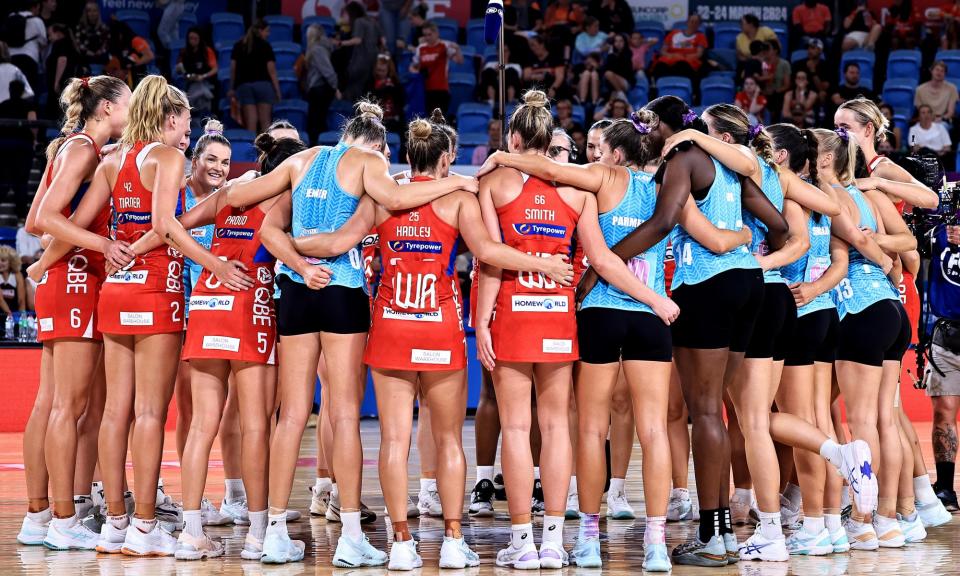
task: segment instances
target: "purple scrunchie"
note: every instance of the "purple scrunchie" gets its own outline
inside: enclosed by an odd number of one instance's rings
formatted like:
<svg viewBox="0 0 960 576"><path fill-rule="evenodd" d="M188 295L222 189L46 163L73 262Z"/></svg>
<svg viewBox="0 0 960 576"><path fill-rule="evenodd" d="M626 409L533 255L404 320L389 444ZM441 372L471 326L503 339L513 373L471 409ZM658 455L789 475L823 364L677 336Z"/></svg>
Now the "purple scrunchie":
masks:
<svg viewBox="0 0 960 576"><path fill-rule="evenodd" d="M840 138L842 141L847 142L849 141L849 133L845 128L841 127L837 127L834 131Z"/></svg>
<svg viewBox="0 0 960 576"><path fill-rule="evenodd" d="M651 130L650 126L643 122L638 119L638 114L635 112L631 114L630 118L633 125L639 134L644 135L649 134Z"/></svg>
<svg viewBox="0 0 960 576"><path fill-rule="evenodd" d="M688 109L682 116L682 122L685 127L693 123L699 116L692 109Z"/></svg>
<svg viewBox="0 0 960 576"><path fill-rule="evenodd" d="M763 131L764 127L762 123L758 122L758 123L750 127L749 132L749 138L751 141L757 137Z"/></svg>

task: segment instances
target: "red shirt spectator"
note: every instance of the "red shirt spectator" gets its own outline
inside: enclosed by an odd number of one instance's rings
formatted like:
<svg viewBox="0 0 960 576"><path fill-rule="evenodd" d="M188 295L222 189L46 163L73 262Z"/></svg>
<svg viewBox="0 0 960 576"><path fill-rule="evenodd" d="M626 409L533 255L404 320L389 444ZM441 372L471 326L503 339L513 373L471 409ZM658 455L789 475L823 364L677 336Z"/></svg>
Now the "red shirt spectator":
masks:
<svg viewBox="0 0 960 576"><path fill-rule="evenodd" d="M799 27L804 35L809 36L824 36L828 34L832 18L830 10L827 6L814 0L805 0L805 2L795 7L792 14L792 21L795 26Z"/></svg>
<svg viewBox="0 0 960 576"><path fill-rule="evenodd" d="M663 51L659 60L669 63L685 60L697 71L702 63L699 55L708 48L708 42L706 37L703 33L698 31L691 35L684 30L673 30L665 37Z"/></svg>

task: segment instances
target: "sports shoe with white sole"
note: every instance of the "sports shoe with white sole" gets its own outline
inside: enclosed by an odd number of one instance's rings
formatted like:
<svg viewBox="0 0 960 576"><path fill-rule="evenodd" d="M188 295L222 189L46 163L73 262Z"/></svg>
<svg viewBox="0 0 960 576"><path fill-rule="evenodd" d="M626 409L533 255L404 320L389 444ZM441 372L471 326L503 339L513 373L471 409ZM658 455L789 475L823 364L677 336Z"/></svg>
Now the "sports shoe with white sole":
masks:
<svg viewBox="0 0 960 576"><path fill-rule="evenodd" d="M673 564L689 565L709 567L721 567L728 565L727 551L722 537L715 534L707 543L701 542L695 533L692 539L675 547L671 554Z"/></svg>
<svg viewBox="0 0 960 576"><path fill-rule="evenodd" d="M252 534L248 532L245 538L243 547L241 551L241 558L245 560L261 560L263 549L263 541L258 539Z"/></svg>
<svg viewBox="0 0 960 576"><path fill-rule="evenodd" d="M927 533L920 518L919 513L915 513L914 519L912 521L899 514L897 516L901 531L905 537L905 542L909 544L922 542L927 537Z"/></svg>
<svg viewBox="0 0 960 576"><path fill-rule="evenodd" d="M99 536L90 530L74 516L63 520L55 519L51 521L46 535L42 543L48 549L60 551L73 550L95 550Z"/></svg>
<svg viewBox="0 0 960 576"><path fill-rule="evenodd" d="M949 523L953 517L950 513L939 499L927 503L915 502L916 508L919 514L924 527L928 528L937 527Z"/></svg>
<svg viewBox="0 0 960 576"><path fill-rule="evenodd" d="M177 560L195 561L207 558L215 558L223 555L224 549L222 543L213 540L203 533L200 537L193 536L182 530L177 540L176 550L174 555Z"/></svg>
<svg viewBox="0 0 960 576"><path fill-rule="evenodd" d="M96 551L105 554L119 554L126 539L126 533L129 527L125 528L117 528L108 520L102 525L100 535L96 547Z"/></svg>
<svg viewBox="0 0 960 576"><path fill-rule="evenodd" d="M851 550L862 550L871 551L879 549L878 537L872 524L860 522L850 519L843 526L847 534Z"/></svg>
<svg viewBox="0 0 960 576"><path fill-rule="evenodd" d="M846 479L852 490L853 501L858 510L871 511L876 508L878 496L878 482L872 468L872 458L868 444L862 440L855 440L841 446L842 461L838 471Z"/></svg>
<svg viewBox="0 0 960 576"><path fill-rule="evenodd" d="M374 548L365 534L359 542L345 536L340 536L333 559L333 565L344 568L371 567L382 566L388 562L389 556L384 552Z"/></svg>
<svg viewBox="0 0 960 576"><path fill-rule="evenodd" d="M645 572L670 572L672 568L666 546L666 544L649 544L644 547L646 548L642 567Z"/></svg>
<svg viewBox="0 0 960 576"><path fill-rule="evenodd" d="M693 520L693 504L687 489L672 489L668 503L666 518L668 522L675 522Z"/></svg>
<svg viewBox="0 0 960 576"><path fill-rule="evenodd" d="M241 499L236 501L230 502L225 497L221 504L219 514L230 517L232 521L235 525L250 525L249 512L247 503L245 499Z"/></svg>
<svg viewBox="0 0 960 576"><path fill-rule="evenodd" d="M177 547L177 540L170 533L163 529L158 521L149 533L145 533L131 524L126 531L126 537L121 549L121 554L133 556L173 556Z"/></svg>
<svg viewBox="0 0 960 576"><path fill-rule="evenodd" d="M732 565L739 562L739 548L740 546L734 533L729 532L722 535L723 542L727 556L727 563Z"/></svg>
<svg viewBox="0 0 960 576"><path fill-rule="evenodd" d="M49 525L49 520L45 523L36 522L25 515L22 523L20 531L17 536L17 540L20 544L32 546L37 546L42 545L47 533Z"/></svg>
<svg viewBox="0 0 960 576"><path fill-rule="evenodd" d="M493 481L495 492L495 496L497 500L505 501L506 497L505 486L502 473L499 473L494 476Z"/></svg>
<svg viewBox="0 0 960 576"><path fill-rule="evenodd" d="M833 550L832 550L834 554L839 554L849 552L851 548L850 542L845 528L841 525L837 530L830 533L830 537Z"/></svg>
<svg viewBox="0 0 960 576"><path fill-rule="evenodd" d="M578 538L575 545L570 555L570 557L579 568L598 568L602 567L602 559L600 553L600 542L598 537Z"/></svg>
<svg viewBox="0 0 960 576"><path fill-rule="evenodd" d="M884 548L898 548L903 547L906 542L905 537L898 522L882 519L876 514L874 514L873 521L873 528L877 536L879 547Z"/></svg>
<svg viewBox="0 0 960 576"><path fill-rule="evenodd" d="M338 494L333 492L329 501L325 515L326 519L331 522L341 522L340 515L340 503ZM375 522L377 514L366 505L362 503L360 511L361 517L361 524L369 524ZM288 516L287 520L290 521L288 509Z"/></svg>
<svg viewBox="0 0 960 576"><path fill-rule="evenodd" d="M539 551L540 569L560 569L569 565L569 557L563 546L552 542L542 542Z"/></svg>
<svg viewBox="0 0 960 576"><path fill-rule="evenodd" d="M479 566L480 562L479 555L470 548L466 543L463 537L455 538L444 536L440 551L439 568L460 569Z"/></svg>
<svg viewBox="0 0 960 576"><path fill-rule="evenodd" d="M789 560L789 554L785 544L785 540L782 536L776 539L768 539L762 533L761 527L757 526L753 535L740 545L739 550L739 557L741 561L749 561L758 560L762 561L785 562Z"/></svg>
<svg viewBox="0 0 960 576"><path fill-rule="evenodd" d="M789 499L782 495L780 496L781 510L780 508L781 519L781 527L792 527L798 525L801 520L802 511L800 507L794 508L794 504Z"/></svg>
<svg viewBox="0 0 960 576"><path fill-rule="evenodd" d="M303 542L298 540L292 540L288 534L274 533L268 532L264 539L260 559L262 563L269 564L284 564L290 562L298 562L303 560L305 546Z"/></svg>
<svg viewBox="0 0 960 576"><path fill-rule="evenodd" d="M405 541L395 541L391 546L389 557L388 570L397 571L410 571L422 567L422 559L418 553L416 547L416 541L412 539Z"/></svg>
<svg viewBox="0 0 960 576"><path fill-rule="evenodd" d="M492 517L494 514L494 508L493 504L495 496L494 484L490 480L484 479L477 483L471 492L471 500L468 510L468 514L473 517Z"/></svg>
<svg viewBox="0 0 960 576"><path fill-rule="evenodd" d="M752 492L749 500L746 500L736 493L730 498L729 505L731 517L731 523L734 525L755 525L750 513L752 508L756 506Z"/></svg>
<svg viewBox="0 0 960 576"><path fill-rule="evenodd" d="M626 520L635 519L635 512L627 499L624 491L620 490L616 492L608 492L607 499L607 506L606 517L617 520Z"/></svg>
<svg viewBox="0 0 960 576"><path fill-rule="evenodd" d="M535 516L543 516L545 512L545 504L541 481L540 479L534 479L534 486L531 498L531 513Z"/></svg>
<svg viewBox="0 0 960 576"><path fill-rule="evenodd" d="M443 518L443 512L436 484L432 484L431 487L425 490L421 489L418 495L418 501L416 507L418 514L422 516L428 516L436 518Z"/></svg>
<svg viewBox="0 0 960 576"><path fill-rule="evenodd" d="M183 513L182 505L176 502L169 496L165 494L162 484L157 488L157 496L155 512L155 516L163 530L170 532L178 530L182 526L183 520L182 511Z"/></svg>
<svg viewBox="0 0 960 576"><path fill-rule="evenodd" d="M572 491L573 492L568 492L565 510L564 518L570 520L579 518L579 501L578 492Z"/></svg>
<svg viewBox="0 0 960 576"><path fill-rule="evenodd" d="M327 485L319 487L315 485L310 487L311 497L310 514L314 516L324 516L326 513L327 507L331 497L332 485Z"/></svg>
<svg viewBox="0 0 960 576"><path fill-rule="evenodd" d="M203 526L219 526L233 523L233 517L220 511L207 499L203 498L201 502L201 521Z"/></svg>
<svg viewBox="0 0 960 576"><path fill-rule="evenodd" d="M511 544L497 552L496 562L496 566L507 567L522 570L538 570L540 567L540 557L537 549L533 542L525 543L521 548L516 548Z"/></svg>
<svg viewBox="0 0 960 576"><path fill-rule="evenodd" d="M802 529L797 531L786 539L786 546L790 555L799 555L820 556L830 554L834 552L834 546L829 531L825 528L818 534L810 534Z"/></svg>

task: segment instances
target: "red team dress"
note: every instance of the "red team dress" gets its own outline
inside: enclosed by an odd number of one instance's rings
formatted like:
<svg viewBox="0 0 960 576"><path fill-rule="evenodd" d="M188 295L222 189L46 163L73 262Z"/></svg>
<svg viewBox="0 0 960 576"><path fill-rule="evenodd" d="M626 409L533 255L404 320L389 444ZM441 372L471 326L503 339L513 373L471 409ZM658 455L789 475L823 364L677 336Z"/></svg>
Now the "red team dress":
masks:
<svg viewBox="0 0 960 576"><path fill-rule="evenodd" d="M102 253L77 247L48 269L37 286L35 299L38 322L38 340L42 342L62 338L88 338L101 340L102 336L97 326L97 303L105 272L105 260ZM110 218L110 205L105 205L88 229L96 234L107 237ZM85 182L78 190L71 203L62 213L68 218L78 205L90 184ZM84 139L90 141L99 158L100 150L90 136L81 132L66 139L58 150L58 155L72 139ZM48 188L53 180L52 162L45 175Z"/></svg>
<svg viewBox="0 0 960 576"><path fill-rule="evenodd" d="M383 369L417 371L445 371L460 370L466 368L466 351L461 302L454 265L459 230L442 220L428 204L414 209L394 212L387 220L377 226L380 245L382 274L374 306L373 318L364 360L371 367ZM412 181L430 180L425 177L414 177Z"/></svg>
<svg viewBox="0 0 960 576"><path fill-rule="evenodd" d="M276 261L260 241L260 229L266 214L257 206L242 208L224 206L217 214L211 252L220 259L241 261L247 268L247 273L255 284L249 290L233 291L225 287L208 269L202 272L190 297L190 315L182 357L186 360L198 358L233 360L274 365L277 335L276 317L273 299L273 268Z"/></svg>
<svg viewBox="0 0 960 576"><path fill-rule="evenodd" d="M183 254L166 244L138 257L125 269L107 277L102 286L98 309L100 331L106 334L154 334L184 331ZM112 202L115 219L115 238L132 244L152 229L152 193L141 184L140 168L149 153L158 143L139 142L124 153L117 179L112 192ZM182 210L184 190L180 190L178 212Z"/></svg>
<svg viewBox="0 0 960 576"><path fill-rule="evenodd" d="M503 270L501 286L497 298L494 317L491 323L491 334L495 355L500 360L514 362L567 362L579 359L574 300L574 286L564 287L540 273L522 272ZM579 216L561 197L555 187L538 178L524 175L525 182L519 196L510 202L497 208L504 243L522 252L549 258L555 254L571 254L571 244Z"/></svg>

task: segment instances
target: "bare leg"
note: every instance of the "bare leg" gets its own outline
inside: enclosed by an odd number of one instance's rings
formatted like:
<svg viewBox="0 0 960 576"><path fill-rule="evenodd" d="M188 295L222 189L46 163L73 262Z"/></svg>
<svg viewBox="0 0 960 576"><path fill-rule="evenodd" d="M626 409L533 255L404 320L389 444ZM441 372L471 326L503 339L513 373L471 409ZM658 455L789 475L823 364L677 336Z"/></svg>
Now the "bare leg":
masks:
<svg viewBox="0 0 960 576"><path fill-rule="evenodd" d="M478 466L493 466L495 462L501 429L496 393L491 374L486 369L482 369L481 389L475 417L475 427L476 457Z"/></svg>
<svg viewBox="0 0 960 576"><path fill-rule="evenodd" d="M816 391L814 383L815 373L814 364L804 366L789 366L784 369L780 387L777 396L777 404L782 413L791 414L813 424L817 424L817 415L814 395ZM823 499L826 476L826 464L819 455L805 450L797 450L794 455L802 495L804 516L821 517L823 513Z"/></svg>
<svg viewBox="0 0 960 576"><path fill-rule="evenodd" d="M106 395L106 385L101 344L101 352L96 369L92 377L92 385L89 393L86 409L78 424L78 437L76 467L74 479L74 494L85 495L90 492L97 465L98 455L97 446L99 431L103 415Z"/></svg>
<svg viewBox="0 0 960 576"><path fill-rule="evenodd" d="M606 462L604 446L609 428L611 399L620 370L620 363L598 364L580 362L576 391L578 420L577 469L577 480L580 512L587 514L599 514L605 479Z"/></svg>
<svg viewBox="0 0 960 576"><path fill-rule="evenodd" d="M386 505L388 515L394 522L394 538L400 542L411 538L408 530L397 529L398 522L405 527L407 515L407 466L412 426L412 415L417 386L417 373L412 371L402 371L373 369L374 380L380 424L381 437L379 455L379 465L380 483Z"/></svg>
<svg viewBox="0 0 960 576"><path fill-rule="evenodd" d="M44 451L46 431L53 402L54 388L54 373L53 344L48 342L42 347L40 382L36 398L24 432L23 443L23 453L29 512L38 512L49 508L48 489L48 476Z"/></svg>
<svg viewBox="0 0 960 576"><path fill-rule="evenodd" d="M242 446L241 454L242 474L249 510L255 512L267 510L267 491L269 452L269 421L272 415L273 397L273 383L276 366L237 362L232 364L236 382L236 389L240 419Z"/></svg>
<svg viewBox="0 0 960 576"><path fill-rule="evenodd" d="M671 370L667 428L671 454L672 483L674 488L687 488L689 471L690 445L690 436L688 424L688 415L681 388L679 374L675 366Z"/></svg>
<svg viewBox="0 0 960 576"><path fill-rule="evenodd" d="M128 443L131 436L132 420L134 404L134 336L104 335L104 351L107 389L103 420L100 428L98 448L100 470L104 486L104 498L110 515L115 516L125 515L126 511L124 503L125 471ZM156 486L150 489L150 495L155 495Z"/></svg>
<svg viewBox="0 0 960 576"><path fill-rule="evenodd" d="M466 405L466 371L426 372L420 374L421 392L427 397L431 422L432 438L436 445L437 481L445 524L445 536L460 537L460 523L463 507L466 470L466 461L462 445L462 430Z"/></svg>
<svg viewBox="0 0 960 576"><path fill-rule="evenodd" d="M209 455L221 424L222 415L228 392L227 380L230 372L230 363L223 360L195 359L190 362L191 366L191 389L195 408L187 440L181 460L182 465L181 474L183 505L185 511L200 510L209 464Z"/></svg>
<svg viewBox="0 0 960 576"><path fill-rule="evenodd" d="M224 477L230 479L242 478L241 449L242 439L240 425L240 419L235 379L231 374L228 378L228 390L218 432L224 469Z"/></svg>
<svg viewBox="0 0 960 576"><path fill-rule="evenodd" d="M569 434L568 409L571 391L572 371L572 363L543 363L534 365L535 385L537 393L538 421L541 433L543 449L541 455L542 467L550 473L542 475L542 482L546 515L564 517L566 500L572 468L572 451Z"/></svg>
<svg viewBox="0 0 960 576"><path fill-rule="evenodd" d="M422 391L419 395L419 411L417 423L417 449L419 454L421 478L436 479L438 466L437 448L432 429L432 410Z"/></svg>
<svg viewBox="0 0 960 576"><path fill-rule="evenodd" d="M177 407L176 438L177 450L178 457L182 462L183 452L190 429L192 421L193 406L192 403L192 393L190 384L191 370L189 362L184 361L180 361L175 386L175 400Z"/></svg>
<svg viewBox="0 0 960 576"><path fill-rule="evenodd" d="M508 496L508 507L513 525L531 522L530 497L533 487L533 459L529 441L531 413L530 405L533 376L533 365L499 362L493 372L493 381L498 402L500 426L503 438L502 465L505 486Z"/></svg>
<svg viewBox="0 0 960 576"><path fill-rule="evenodd" d="M898 416L894 407L896 392L899 382L900 363L896 361L885 361L882 368L882 377L879 396L878 427L882 455L881 466L878 470L879 493L878 514L887 518L895 518L897 493L903 454L897 422ZM912 461L910 467L912 471Z"/></svg>
<svg viewBox="0 0 960 576"><path fill-rule="evenodd" d="M642 449L644 494L647 517L665 517L670 493L670 447L666 430L667 412L672 364L668 362L655 362L625 361L622 368L630 384L633 407L636 417L636 428Z"/></svg>
<svg viewBox="0 0 960 576"><path fill-rule="evenodd" d="M637 429L634 424L634 414L631 402L631 387L627 386L624 370L621 369L613 393L611 407L610 441L611 445L611 470L613 478L625 479L627 474L633 447L634 440Z"/></svg>

